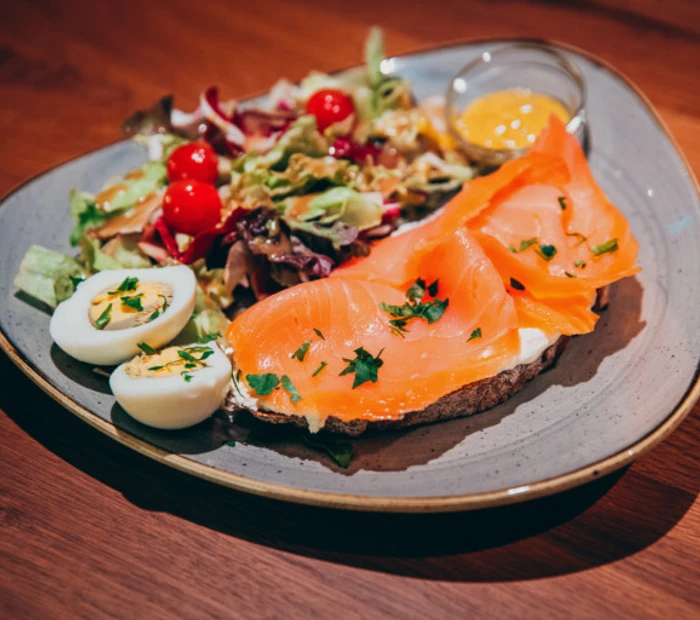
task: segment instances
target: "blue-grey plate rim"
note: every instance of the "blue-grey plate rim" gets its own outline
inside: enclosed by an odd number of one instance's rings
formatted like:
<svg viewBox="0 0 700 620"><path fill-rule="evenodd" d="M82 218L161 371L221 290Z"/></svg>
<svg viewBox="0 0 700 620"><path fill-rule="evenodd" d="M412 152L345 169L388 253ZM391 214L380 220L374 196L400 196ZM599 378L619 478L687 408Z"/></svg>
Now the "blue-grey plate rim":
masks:
<svg viewBox="0 0 700 620"><path fill-rule="evenodd" d="M639 440L609 456L562 475L534 481L526 486L459 495L420 497L385 497L335 493L301 489L287 485L258 481L230 472L223 471L162 449L116 427L73 400L54 386L49 377L32 365L20 351L16 349L4 332L0 329L0 347L18 368L46 393L60 404L95 428L137 452L174 468L217 484L265 497L317 506L365 511L418 513L470 510L509 504L534 499L566 490L606 475L631 463L667 438L682 422L700 398L700 360L686 392L664 421ZM609 63L593 54L575 46L553 40L530 38L483 37L452 41L438 46L429 46L393 58L406 58L453 47L489 43L536 43L548 45L577 54L610 73L634 92L663 132L679 156L699 197L700 185L688 161L662 118L644 93L626 76ZM0 199L0 207L11 196L36 179L59 167L90 155L120 141L116 140L104 146L50 167L12 188ZM257 92L251 99L263 94Z"/></svg>

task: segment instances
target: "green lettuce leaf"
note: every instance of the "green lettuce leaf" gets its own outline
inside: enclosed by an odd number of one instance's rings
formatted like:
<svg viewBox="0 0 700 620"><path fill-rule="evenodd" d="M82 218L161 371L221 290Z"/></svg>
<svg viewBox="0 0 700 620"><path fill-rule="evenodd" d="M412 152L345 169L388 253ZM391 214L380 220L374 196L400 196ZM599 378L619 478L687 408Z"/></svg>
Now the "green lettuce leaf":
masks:
<svg viewBox="0 0 700 620"><path fill-rule="evenodd" d="M18 274L15 278L14 283L19 290L35 299L40 301L52 308L56 307L59 303L72 295L78 282L84 278L84 271L75 259L47 249L41 246L34 245L29 248L20 265Z"/></svg>
<svg viewBox="0 0 700 620"><path fill-rule="evenodd" d="M151 268L152 264L148 257L140 250L137 244L138 235L130 235L126 236L118 235L111 239L101 247L101 252L117 261L123 268Z"/></svg>
<svg viewBox="0 0 700 620"><path fill-rule="evenodd" d="M134 207L138 200L164 186L167 180L167 174L165 165L157 161L152 162L148 162L139 169L142 174L140 177L126 178L119 181L119 185L123 185L125 188L107 203L97 206L107 214L113 214L126 211Z"/></svg>
<svg viewBox="0 0 700 620"><path fill-rule="evenodd" d="M93 195L85 192L81 192L75 188L72 188L69 195L71 215L76 225L70 236L70 242L72 246L77 246L81 238L87 229L100 226L106 219L105 214L97 209Z"/></svg>
<svg viewBox="0 0 700 620"><path fill-rule="evenodd" d="M309 221L316 220L323 224L331 224L337 220L361 230L372 228L382 223L383 209L382 204L371 200L348 187L334 187L318 195L308 202L305 212L296 217L302 221ZM291 208L294 209L294 203L292 198Z"/></svg>
<svg viewBox="0 0 700 620"><path fill-rule="evenodd" d="M312 115L305 115L298 118L280 138L273 148L263 155L250 159L246 162L245 169L251 170L257 168L267 168L275 170L284 170L287 166L290 156L295 153L301 153L314 157L319 157L325 154L329 148L327 142L317 129L316 118Z"/></svg>
<svg viewBox="0 0 700 620"><path fill-rule="evenodd" d="M112 257L102 252L100 242L92 239L85 234L79 241L82 253L82 261L89 273L94 273L105 270L122 269L123 265Z"/></svg>

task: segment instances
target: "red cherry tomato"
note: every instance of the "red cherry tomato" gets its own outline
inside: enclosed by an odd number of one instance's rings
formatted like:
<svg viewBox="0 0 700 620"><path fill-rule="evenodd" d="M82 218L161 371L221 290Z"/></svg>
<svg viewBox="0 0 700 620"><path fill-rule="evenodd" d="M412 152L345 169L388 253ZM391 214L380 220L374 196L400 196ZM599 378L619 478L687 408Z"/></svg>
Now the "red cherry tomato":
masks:
<svg viewBox="0 0 700 620"><path fill-rule="evenodd" d="M308 100L306 106L306 113L313 114L316 118L319 131L323 132L326 128L335 123L342 121L355 112L355 107L352 98L348 95L338 90L330 89L322 89L314 93Z"/></svg>
<svg viewBox="0 0 700 620"><path fill-rule="evenodd" d="M166 223L172 230L193 236L202 231L213 227L220 223L222 204L218 192L213 185L193 179L176 181L170 184L166 190L163 199L163 216Z"/></svg>
<svg viewBox="0 0 700 620"><path fill-rule="evenodd" d="M211 145L201 142L195 142L180 146L173 151L169 157L167 163L168 178L172 182L184 179L194 179L214 185L218 177L218 158Z"/></svg>

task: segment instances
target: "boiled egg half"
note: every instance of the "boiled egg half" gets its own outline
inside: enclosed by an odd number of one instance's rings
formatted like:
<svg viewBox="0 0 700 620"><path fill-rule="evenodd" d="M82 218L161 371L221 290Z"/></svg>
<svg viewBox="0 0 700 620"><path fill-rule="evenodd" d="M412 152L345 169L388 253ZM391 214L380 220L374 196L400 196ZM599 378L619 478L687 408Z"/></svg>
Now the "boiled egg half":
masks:
<svg viewBox="0 0 700 620"><path fill-rule="evenodd" d="M146 342L154 348L162 347L176 337L190 319L195 305L196 281L194 274L186 265L159 268L114 270L99 272L78 285L74 294L56 308L50 322L50 334L55 343L69 355L81 361L98 365L116 365L139 353L139 343Z"/></svg>
<svg viewBox="0 0 700 620"><path fill-rule="evenodd" d="M117 401L123 409L138 421L150 426L162 429L182 429L196 424L207 418L221 406L229 390L232 368L229 359L215 343L168 347L159 352L153 351L143 342L141 347L147 352L119 366L110 376L110 387Z"/></svg>

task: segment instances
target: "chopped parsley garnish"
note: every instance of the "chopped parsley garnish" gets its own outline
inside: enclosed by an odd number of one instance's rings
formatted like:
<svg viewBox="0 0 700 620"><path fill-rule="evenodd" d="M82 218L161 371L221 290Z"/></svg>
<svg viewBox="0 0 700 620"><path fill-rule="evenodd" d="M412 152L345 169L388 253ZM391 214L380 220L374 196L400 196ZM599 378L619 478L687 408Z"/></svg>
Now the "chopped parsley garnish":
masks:
<svg viewBox="0 0 700 620"><path fill-rule="evenodd" d="M142 343L138 343L137 345L142 351L148 355L153 355L157 353L157 351L152 347L143 341Z"/></svg>
<svg viewBox="0 0 700 620"><path fill-rule="evenodd" d="M539 247L535 248L535 252L541 257L547 261L549 261L556 255L557 251L556 247L554 245L550 245L544 244L546 245L539 245Z"/></svg>
<svg viewBox="0 0 700 620"><path fill-rule="evenodd" d="M406 293L406 298L411 302L415 303L420 302L426 293L426 282L422 278L418 278Z"/></svg>
<svg viewBox="0 0 700 620"><path fill-rule="evenodd" d="M148 321L150 322L156 319L160 315L160 311L161 310L157 309L148 317Z"/></svg>
<svg viewBox="0 0 700 620"><path fill-rule="evenodd" d="M302 438L306 443L315 448L325 451L328 455L334 461L342 468L348 468L354 454L354 448L352 443L329 440L320 438L316 436L311 436L303 433Z"/></svg>
<svg viewBox="0 0 700 620"><path fill-rule="evenodd" d="M157 295L163 300L162 311L163 313L167 310L168 306L168 302L167 297L161 294Z"/></svg>
<svg viewBox="0 0 700 620"><path fill-rule="evenodd" d="M124 281L120 284L116 291L108 291L108 294L112 295L116 294L120 292L125 292L132 291L136 290L139 280L135 277L126 277Z"/></svg>
<svg viewBox="0 0 700 620"><path fill-rule="evenodd" d="M303 361L307 353L311 343L311 341L306 341L290 356L292 359L296 359L301 362Z"/></svg>
<svg viewBox="0 0 700 620"><path fill-rule="evenodd" d="M278 387L280 381L278 376L273 373L265 373L263 374L250 374L246 375L246 379L251 387L257 395L262 396L270 395L274 389Z"/></svg>
<svg viewBox="0 0 700 620"><path fill-rule="evenodd" d="M321 330L314 328L313 331L323 340L325 340L325 337Z"/></svg>
<svg viewBox="0 0 700 620"><path fill-rule="evenodd" d="M582 269L586 267L586 262L579 260L578 260L574 262L574 266L577 268L578 268Z"/></svg>
<svg viewBox="0 0 700 620"><path fill-rule="evenodd" d="M185 368L188 369L196 368L197 364L192 362L188 362L186 363L185 364Z"/></svg>
<svg viewBox="0 0 700 620"><path fill-rule="evenodd" d="M281 379L281 386L286 392L290 394L290 399L295 405L302 398L298 391L291 380L288 375L284 374Z"/></svg>
<svg viewBox="0 0 700 620"><path fill-rule="evenodd" d="M565 211L567 207L566 201L566 197L562 196L558 196L558 201L562 211Z"/></svg>
<svg viewBox="0 0 700 620"><path fill-rule="evenodd" d="M191 353L186 350L178 350L177 353L179 357L187 361L191 362L195 362L198 360Z"/></svg>
<svg viewBox="0 0 700 620"><path fill-rule="evenodd" d="M389 321L393 333L403 336L403 333L407 331L407 325L410 320L420 318L426 320L430 325L442 317L449 304L449 299L441 300L436 298L430 301L421 302L426 293L426 285L424 279L418 278L414 284L409 288L406 294L407 302L400 306L382 303L379 304L380 308L390 314L393 318ZM437 294L438 279L427 288L431 295L433 289Z"/></svg>
<svg viewBox="0 0 700 620"><path fill-rule="evenodd" d="M202 336L197 337L197 341L201 344L206 344L216 340L222 336L218 331L214 333L209 333Z"/></svg>
<svg viewBox="0 0 700 620"><path fill-rule="evenodd" d="M571 273L567 271L565 271L565 275L569 278L574 278L578 277L576 275Z"/></svg>
<svg viewBox="0 0 700 620"><path fill-rule="evenodd" d="M322 361L316 370L312 373L312 377L316 377L319 373L323 371L324 368L328 365L326 361Z"/></svg>
<svg viewBox="0 0 700 620"><path fill-rule="evenodd" d="M192 374L186 371L182 371L184 372L181 372L181 375L185 381L189 383L192 380L193 376Z"/></svg>
<svg viewBox="0 0 700 620"><path fill-rule="evenodd" d="M368 381L376 383L378 378L378 369L385 363L380 359L383 349L374 357L367 351L362 346L354 350L356 357L353 359L342 358L348 365L338 376L343 376L351 373L355 373L352 389L354 389Z"/></svg>
<svg viewBox="0 0 700 620"><path fill-rule="evenodd" d="M139 280L135 277L127 277L120 285L117 290L121 292L136 290Z"/></svg>
<svg viewBox="0 0 700 620"><path fill-rule="evenodd" d="M142 293L132 296L122 296L120 299L122 305L129 307L137 311L143 311L142 299L143 295Z"/></svg>
<svg viewBox="0 0 700 620"><path fill-rule="evenodd" d="M81 282L85 281L85 277L83 276L79 276L69 275L70 280L73 285L74 289L77 289L77 287Z"/></svg>
<svg viewBox="0 0 700 620"><path fill-rule="evenodd" d="M577 232L569 233L567 231L566 236L575 237L579 240L578 241L574 247L575 247L581 244L587 240L587 237L582 234Z"/></svg>
<svg viewBox="0 0 700 620"><path fill-rule="evenodd" d="M513 289L521 291L525 290L525 286L519 281L516 279L511 277L510 280L510 285Z"/></svg>
<svg viewBox="0 0 700 620"><path fill-rule="evenodd" d="M95 326L98 330L102 330L110 323L111 317L112 303L110 303L95 321Z"/></svg>
<svg viewBox="0 0 700 620"><path fill-rule="evenodd" d="M159 365L161 366L155 366L147 368L147 370L152 371L158 371L164 368L166 366L162 365Z"/></svg>
<svg viewBox="0 0 700 620"><path fill-rule="evenodd" d="M618 240L617 238L613 238L601 244L592 246L590 248L594 256L600 256L607 253L611 253L616 251L619 249Z"/></svg>
<svg viewBox="0 0 700 620"><path fill-rule="evenodd" d="M535 238L531 238L523 241L521 241L519 248L516 249L513 245L509 245L510 252L517 253L523 252L533 245L538 244L538 240L535 236Z"/></svg>
<svg viewBox="0 0 700 620"><path fill-rule="evenodd" d="M482 331L480 327L478 327L472 331L470 336L468 340L466 341L468 342L474 339L477 339L482 337Z"/></svg>

